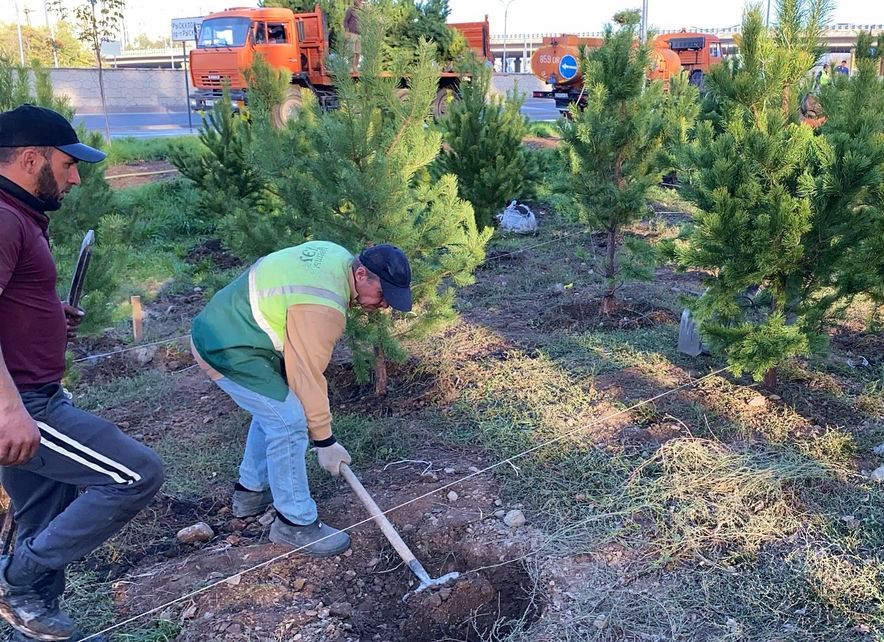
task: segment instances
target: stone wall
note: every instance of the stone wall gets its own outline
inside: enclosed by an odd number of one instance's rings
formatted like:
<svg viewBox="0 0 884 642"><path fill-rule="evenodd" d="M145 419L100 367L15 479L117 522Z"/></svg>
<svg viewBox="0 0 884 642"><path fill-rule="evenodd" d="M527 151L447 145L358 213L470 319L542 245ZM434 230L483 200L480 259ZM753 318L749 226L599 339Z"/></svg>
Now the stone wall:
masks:
<svg viewBox="0 0 884 642"><path fill-rule="evenodd" d="M188 104L186 99L184 74L183 70L161 69L105 69L104 82L108 111L112 113L125 112L186 111ZM55 94L68 96L73 106L79 114L101 113L101 105L97 69L51 69L50 73Z"/></svg>

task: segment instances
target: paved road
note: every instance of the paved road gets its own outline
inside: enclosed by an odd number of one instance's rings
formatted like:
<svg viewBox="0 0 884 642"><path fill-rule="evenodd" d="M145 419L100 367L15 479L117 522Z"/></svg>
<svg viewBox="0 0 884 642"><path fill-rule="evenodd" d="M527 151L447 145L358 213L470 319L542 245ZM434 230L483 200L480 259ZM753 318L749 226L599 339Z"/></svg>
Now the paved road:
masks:
<svg viewBox="0 0 884 642"><path fill-rule="evenodd" d="M188 113L182 112L115 113L108 116L112 138L132 137L139 138L186 135L191 133L188 124ZM530 120L537 121L555 120L559 115L552 101L541 99L527 98L521 110ZM83 123L87 129L104 132L104 117L100 114L78 114L75 118L75 123ZM199 114L194 113L192 117L194 133L198 130L201 120Z"/></svg>

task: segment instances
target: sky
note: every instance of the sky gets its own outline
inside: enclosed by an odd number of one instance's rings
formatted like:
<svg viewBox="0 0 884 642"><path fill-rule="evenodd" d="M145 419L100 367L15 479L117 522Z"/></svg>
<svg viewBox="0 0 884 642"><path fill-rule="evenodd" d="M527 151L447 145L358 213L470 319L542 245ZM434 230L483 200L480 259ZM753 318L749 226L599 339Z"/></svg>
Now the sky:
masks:
<svg viewBox="0 0 884 642"><path fill-rule="evenodd" d="M641 6L640 0L449 0L451 23L481 20L488 13L492 34L504 34L504 8L508 5L506 13L506 32L510 34L531 33L598 32L617 10ZM740 23L745 0L648 0L649 24L656 30L675 30L684 27L730 27ZM232 6L255 6L256 0L128 0L125 13L129 38L142 32L151 37L166 37L170 34L170 19L198 16ZM831 23L884 24L884 2L873 0L837 0ZM0 0L0 22L15 22L15 8L17 4L22 23L26 21L25 8L33 24L45 24L43 0ZM772 0L772 21L775 12Z"/></svg>

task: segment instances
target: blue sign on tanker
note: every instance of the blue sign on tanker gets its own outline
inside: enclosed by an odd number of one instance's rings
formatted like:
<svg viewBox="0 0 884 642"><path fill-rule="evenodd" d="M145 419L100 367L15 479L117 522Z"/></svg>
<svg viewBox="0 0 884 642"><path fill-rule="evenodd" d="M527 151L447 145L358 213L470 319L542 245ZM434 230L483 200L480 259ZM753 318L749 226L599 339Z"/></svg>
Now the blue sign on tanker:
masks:
<svg viewBox="0 0 884 642"><path fill-rule="evenodd" d="M577 74L579 69L577 61L573 55L564 55L559 62L559 73L563 80L572 80Z"/></svg>

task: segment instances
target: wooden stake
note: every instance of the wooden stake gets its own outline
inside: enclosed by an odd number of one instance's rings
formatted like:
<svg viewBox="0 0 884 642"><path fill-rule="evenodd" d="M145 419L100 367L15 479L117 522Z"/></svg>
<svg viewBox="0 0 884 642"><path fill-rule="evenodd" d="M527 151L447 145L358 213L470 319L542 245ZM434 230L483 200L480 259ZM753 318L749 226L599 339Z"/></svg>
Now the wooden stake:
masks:
<svg viewBox="0 0 884 642"><path fill-rule="evenodd" d="M140 296L133 295L130 300L132 309L133 333L135 343L140 343L143 338L143 315Z"/></svg>

